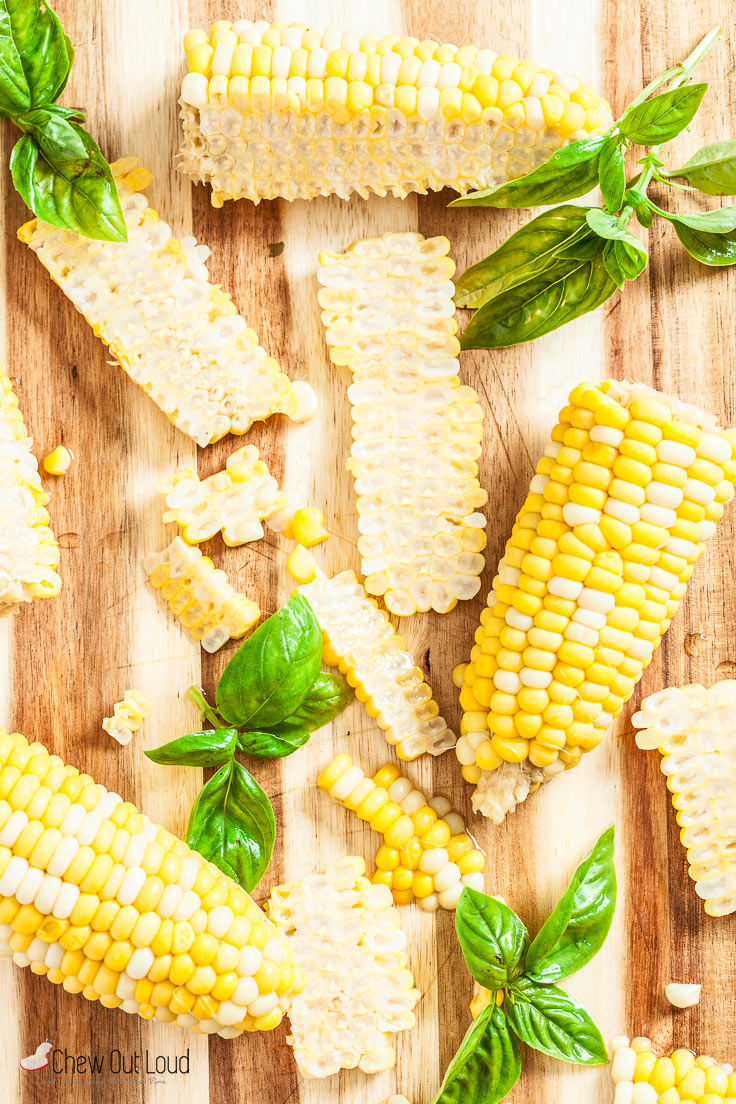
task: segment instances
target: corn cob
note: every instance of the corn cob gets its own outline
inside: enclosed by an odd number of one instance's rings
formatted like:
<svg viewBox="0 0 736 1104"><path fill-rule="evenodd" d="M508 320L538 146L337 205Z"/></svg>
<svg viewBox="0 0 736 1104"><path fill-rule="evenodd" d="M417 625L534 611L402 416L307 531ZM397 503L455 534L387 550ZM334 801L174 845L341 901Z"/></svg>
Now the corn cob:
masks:
<svg viewBox="0 0 736 1104"><path fill-rule="evenodd" d="M141 728L146 718L153 712L154 706L140 690L130 689L125 692L124 699L113 706L113 716L103 718L102 725L103 730L124 746L130 743L133 734Z"/></svg>
<svg viewBox="0 0 736 1104"><path fill-rule="evenodd" d="M463 817L452 810L450 801L444 795L429 799L404 776L395 764L385 764L371 779L344 753L333 760L318 778L317 784L385 837L375 858L376 868L372 881L389 887L397 906L417 902L424 911L435 911L439 908L454 909L465 885L482 891L485 857L468 834Z"/></svg>
<svg viewBox="0 0 736 1104"><path fill-rule="evenodd" d="M59 549L49 525L49 516L45 508L50 496L42 488L36 459L31 451L32 444L9 379L0 365L0 493L2 504L0 515L0 617L9 613L22 603L59 594L61 579L54 569L59 563Z"/></svg>
<svg viewBox="0 0 736 1104"><path fill-rule="evenodd" d="M330 579L320 573L313 581L298 588L310 604L323 632L323 659L328 665L337 666L355 689L357 698L365 703L368 714L375 719L401 759L413 759L427 752L436 755L455 745L455 736L443 718L422 673L406 650L403 639L395 633L388 617L365 592L353 572L345 571Z"/></svg>
<svg viewBox="0 0 736 1104"><path fill-rule="evenodd" d="M172 237L171 228L148 206L141 190L149 185L152 175L131 156L112 165L126 221L128 243L94 241L34 219L20 228L18 235L32 250L131 378L149 394L173 424L203 447L230 433L243 434L255 422L280 411L299 421L312 415L315 404L314 393L304 381L293 385L260 345L228 295L209 282L206 264L210 251L190 237L179 241Z"/></svg>
<svg viewBox="0 0 736 1104"><path fill-rule="evenodd" d="M476 510L487 502L487 493L479 487L477 461L481 451L482 413L475 390L460 383L452 277L454 270L447 239L406 232L358 242L343 254L320 253L319 297L332 363L349 366L354 378L348 390L354 427L349 467L355 480L363 572L367 593L383 596L388 611L403 616L430 609L443 613L479 592L486 519Z"/></svg>
<svg viewBox="0 0 736 1104"><path fill-rule="evenodd" d="M573 390L534 478L499 567L468 665L457 672L464 715L457 752L466 780L477 785L472 805L497 823L544 780L573 765L599 742L632 693L687 589L687 580L734 491L736 434L718 429L699 411L641 385L607 381L581 384Z"/></svg>
<svg viewBox="0 0 736 1104"><path fill-rule="evenodd" d="M207 652L216 652L227 640L240 638L260 617L259 606L234 590L223 571L215 568L210 558L204 557L200 549L186 545L180 537L176 537L162 552L149 554L144 561L144 568L152 585L159 590L174 614L182 624Z"/></svg>
<svg viewBox="0 0 736 1104"><path fill-rule="evenodd" d="M694 880L696 894L705 901L705 912L712 916L723 916L736 912L736 708L736 680L724 680L707 689L699 685L666 689L646 698L631 723L641 730L636 737L637 746L646 750L658 748L662 755L661 768L667 779L667 787L672 793L683 845L687 848L690 876Z"/></svg>
<svg viewBox="0 0 736 1104"><path fill-rule="evenodd" d="M614 1104L707 1104L721 1104L725 1101L736 1100L736 1077L730 1064L718 1064L712 1057L695 1055L690 1049L678 1049L667 1057L656 1057L649 1039L641 1037L630 1040L626 1037L618 1037L612 1044L613 1055L611 1069L615 1090Z"/></svg>
<svg viewBox="0 0 736 1104"><path fill-rule="evenodd" d="M296 964L301 967L307 982L302 993L293 998L289 1014L291 1034L288 1038L301 1073L310 1077L328 1077L344 1069L360 1068L364 1073L374 1073L393 1067L395 1056L392 1035L414 1026L414 1008L421 997L408 966L407 943L387 887L372 885L365 876L365 863L361 858L351 857L332 862L324 873L272 889L266 911L289 942Z"/></svg>
<svg viewBox="0 0 736 1104"><path fill-rule="evenodd" d="M304 982L287 943L248 895L235 882L176 837L137 812L134 806L48 753L43 745L0 729L0 952L67 990L141 1016L231 1038L246 1030L268 1030L278 1025L292 995Z"/></svg>
<svg viewBox="0 0 736 1104"><path fill-rule="evenodd" d="M212 205L220 207L225 199L247 197L255 202L280 196L290 200L332 194L348 199L353 193L403 196L451 187L460 192L488 188L529 172L567 142L605 131L612 124L610 105L577 79L511 55L390 35L378 39L354 30L310 29L302 23L220 20L208 32L193 29L183 39L189 72L183 77L180 101L184 136L180 168L192 178L212 185Z"/></svg>

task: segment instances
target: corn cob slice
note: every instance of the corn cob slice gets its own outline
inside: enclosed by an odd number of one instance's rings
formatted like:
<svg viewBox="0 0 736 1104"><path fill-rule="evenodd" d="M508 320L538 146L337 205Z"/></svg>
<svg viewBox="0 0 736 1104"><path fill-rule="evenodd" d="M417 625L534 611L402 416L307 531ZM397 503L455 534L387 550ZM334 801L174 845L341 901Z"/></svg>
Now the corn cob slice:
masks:
<svg viewBox="0 0 736 1104"><path fill-rule="evenodd" d="M349 469L353 473L358 500L359 547L367 592L383 596L388 611L403 616L430 609L443 613L478 593L484 561L486 519L477 510L487 502L487 493L479 487L477 461L481 451L482 413L475 390L460 383L452 277L455 266L448 256L449 240L406 232L360 241L343 254L320 253L319 297L332 363L349 366L354 378L348 390L354 427Z"/></svg>
<svg viewBox="0 0 736 1104"><path fill-rule="evenodd" d="M303 985L301 970L293 964L291 948L245 891L186 844L136 811L135 807L45 750L44 746L0 729L0 953L67 990L141 1016L231 1038L246 1030L268 1030L278 1025L293 993Z"/></svg>
<svg viewBox="0 0 736 1104"><path fill-rule="evenodd" d="M304 381L293 385L260 345L228 295L209 282L206 264L210 251L190 237L179 241L172 237L171 229L148 205L141 191L149 185L152 175L131 156L112 165L128 229L128 243L94 241L34 219L20 228L18 235L32 250L131 378L149 394L174 425L204 447L229 433L244 434L254 423L280 411L299 421L312 415L315 405L314 393Z"/></svg>
<svg viewBox="0 0 736 1104"><path fill-rule="evenodd" d="M255 603L234 590L223 571L215 568L210 558L204 557L200 549L186 545L180 537L176 537L162 552L149 554L144 561L144 568L152 585L159 590L176 617L207 652L216 652L227 640L241 638L260 617L260 609Z"/></svg>
<svg viewBox="0 0 736 1104"><path fill-rule="evenodd" d="M123 746L127 746L130 742L133 734L141 728L146 718L153 712L154 706L141 691L134 689L128 689L121 701L114 704L113 711L113 716L103 718L102 729Z"/></svg>
<svg viewBox="0 0 736 1104"><path fill-rule="evenodd" d="M581 384L573 390L535 476L501 561L468 665L458 672L464 716L457 752L466 780L477 785L472 805L497 823L542 782L575 763L599 742L632 693L686 591L693 568L734 490L736 433L719 430L702 412L641 385L607 381Z"/></svg>
<svg viewBox="0 0 736 1104"><path fill-rule="evenodd" d="M31 451L32 445L8 376L0 366L0 520L0 617L9 613L22 603L59 594L61 579L54 569L59 563L59 549L49 525L49 516L45 508L50 496L43 490L36 459Z"/></svg>
<svg viewBox="0 0 736 1104"><path fill-rule="evenodd" d="M731 1064L719 1064L709 1056L697 1056L690 1049L678 1049L669 1056L657 1057L648 1038L641 1037L630 1040L626 1037L618 1037L612 1044L613 1055L611 1071L615 1089L614 1104L719 1104L736 1099L736 1075Z"/></svg>
<svg viewBox="0 0 736 1104"><path fill-rule="evenodd" d="M661 768L671 793L683 844L687 849L690 876L694 880L696 894L705 901L705 912L712 916L723 916L736 912L736 680L724 680L707 689L699 685L665 689L645 699L631 723L641 730L636 737L637 746L646 750L658 748L662 755Z"/></svg>
<svg viewBox="0 0 736 1104"><path fill-rule="evenodd" d="M196 180L212 185L212 205L220 207L225 199L246 197L257 203L265 198L307 199L319 195L405 195L450 187L459 192L488 188L524 174L543 163L563 144L609 129L612 121L609 104L576 78L509 55L391 35L377 39L353 30L309 29L302 24L220 20L208 32L193 29L183 39L189 69L182 82L180 102L184 136L180 168Z"/></svg>
<svg viewBox="0 0 736 1104"><path fill-rule="evenodd" d="M350 857L332 862L323 873L273 888L266 910L286 938L306 981L303 991L292 999L289 1015L291 1035L287 1037L302 1075L323 1078L356 1067L369 1074L393 1067L395 1058L392 1036L415 1025L414 1009L421 997L408 966L406 937L400 928L389 890L382 886L372 885L365 876L365 862L359 857Z"/></svg>

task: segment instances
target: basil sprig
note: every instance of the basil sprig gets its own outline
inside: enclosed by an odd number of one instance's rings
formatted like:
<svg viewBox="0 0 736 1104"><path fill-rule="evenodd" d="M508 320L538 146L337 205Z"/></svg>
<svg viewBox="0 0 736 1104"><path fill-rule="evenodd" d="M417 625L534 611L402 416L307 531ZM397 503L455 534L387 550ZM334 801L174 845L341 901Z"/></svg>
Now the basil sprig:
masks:
<svg viewBox="0 0 736 1104"><path fill-rule="evenodd" d="M464 888L456 912L456 931L468 967L478 983L489 991L489 1003L469 1028L432 1104L498 1104L517 1082L522 1068L519 1040L541 1052L566 1062L582 1065L604 1065L609 1059L602 1034L587 1011L573 996L554 985L586 965L605 942L615 913L617 891L613 853L614 827L604 833L576 871L564 895L532 943L521 919L503 902L472 889Z"/></svg>

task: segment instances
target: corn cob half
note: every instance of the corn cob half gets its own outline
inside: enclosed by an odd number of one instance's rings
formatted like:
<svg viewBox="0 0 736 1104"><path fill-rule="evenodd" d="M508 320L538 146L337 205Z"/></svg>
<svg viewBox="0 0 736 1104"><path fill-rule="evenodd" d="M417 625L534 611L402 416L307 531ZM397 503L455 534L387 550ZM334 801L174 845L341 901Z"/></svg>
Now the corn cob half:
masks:
<svg viewBox="0 0 736 1104"><path fill-rule="evenodd" d="M46 751L43 745L0 729L0 953L70 991L112 1008L230 1038L246 1030L268 1030L277 1026L303 981L288 944L244 890L185 843L137 812L134 806Z"/></svg>
<svg viewBox="0 0 736 1104"><path fill-rule="evenodd" d="M641 1037L630 1040L623 1036L614 1040L611 1071L615 1089L614 1104L723 1104L736 1099L736 1075L731 1064L719 1064L712 1057L695 1055L691 1050L683 1048L676 1050L669 1056L657 1057L649 1039Z"/></svg>
<svg viewBox="0 0 736 1104"><path fill-rule="evenodd" d="M353 421L353 442L348 466L355 479L363 574L367 593L382 595L389 611L403 616L430 609L445 612L479 592L486 519L477 510L487 502L487 493L479 487L477 460L481 452L482 412L475 390L460 383L452 277L454 270L447 239L406 232L360 241L343 254L320 253L319 297L332 363L349 366L354 378L348 390Z"/></svg>
<svg viewBox="0 0 736 1104"><path fill-rule="evenodd" d="M112 165L127 225L128 243L99 242L51 226L36 218L23 226L17 234L32 250L131 378L149 394L174 425L204 447L229 433L243 434L256 422L280 411L299 421L312 415L315 405L314 393L303 380L293 385L260 345L228 295L209 282L206 262L211 251L191 237L179 241L172 236L171 228L148 205L142 190L151 182L151 174L131 156Z"/></svg>
<svg viewBox="0 0 736 1104"><path fill-rule="evenodd" d="M736 432L719 430L702 412L636 383L581 383L571 393L507 543L468 664L457 672L463 718L457 752L466 780L476 785L473 807L498 822L543 781L576 764L585 752L596 746L633 691L685 593L694 567L734 491Z"/></svg>
<svg viewBox="0 0 736 1104"><path fill-rule="evenodd" d="M189 69L182 82L180 102L184 136L180 168L194 179L211 184L213 205L222 206L224 199L246 197L256 202L266 198L307 199L320 195L403 195L451 187L462 193L494 186L539 167L563 144L606 130L612 122L609 104L576 78L506 54L391 35L378 37L333 27L318 31L300 23L219 20L208 33L193 29L183 39Z"/></svg>

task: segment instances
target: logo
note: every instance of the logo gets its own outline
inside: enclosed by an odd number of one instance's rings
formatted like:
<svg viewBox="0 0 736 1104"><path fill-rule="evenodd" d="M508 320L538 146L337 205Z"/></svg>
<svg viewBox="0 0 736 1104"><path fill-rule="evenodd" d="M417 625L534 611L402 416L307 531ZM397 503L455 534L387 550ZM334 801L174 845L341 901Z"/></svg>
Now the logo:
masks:
<svg viewBox="0 0 736 1104"><path fill-rule="evenodd" d="M38 1046L33 1054L20 1060L20 1065L23 1070L28 1071L37 1071L44 1068L49 1065L48 1053L53 1049L53 1045L51 1041L47 1039Z"/></svg>

